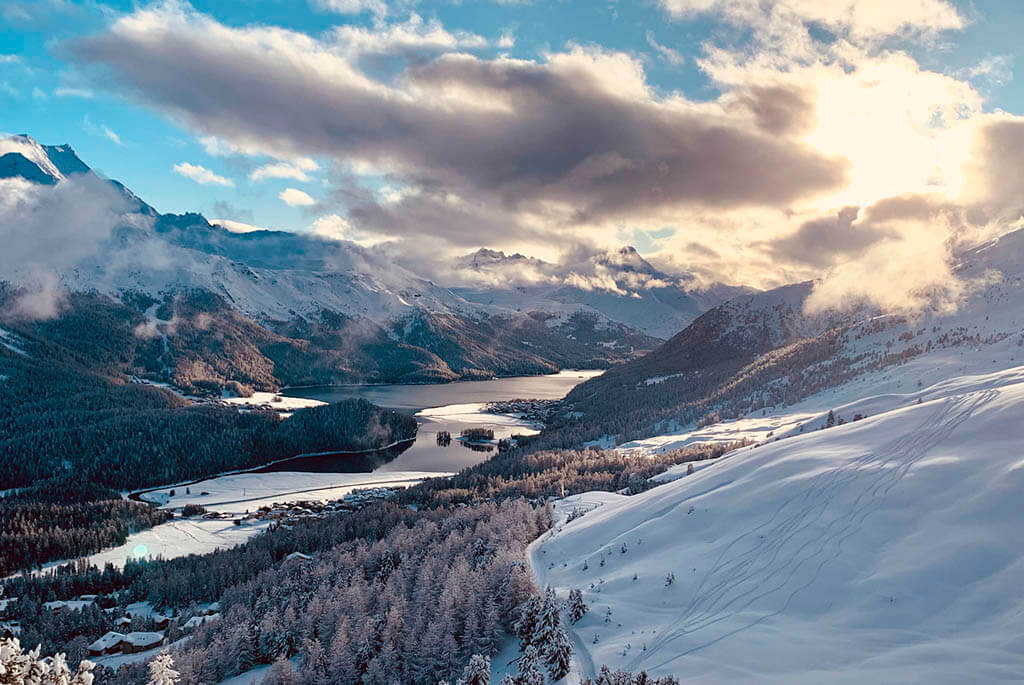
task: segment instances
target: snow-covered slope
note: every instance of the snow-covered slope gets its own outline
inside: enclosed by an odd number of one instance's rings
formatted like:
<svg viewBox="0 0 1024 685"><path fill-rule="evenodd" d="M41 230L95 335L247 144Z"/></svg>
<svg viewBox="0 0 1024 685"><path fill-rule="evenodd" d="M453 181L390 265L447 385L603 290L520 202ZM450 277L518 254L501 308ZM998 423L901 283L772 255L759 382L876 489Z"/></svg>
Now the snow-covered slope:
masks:
<svg viewBox="0 0 1024 685"><path fill-rule="evenodd" d="M602 664L705 682L855 683L982 682L1019 679L1024 670L1024 598L1017 587L1024 568L1024 530L1020 525L1020 493L1024 483L1024 446L1019 435L1024 416L1024 366L981 375L953 377L908 396L861 397L862 406L875 407L864 420L739 450L689 475L636 496L614 499L544 537L531 550L539 581L564 593L574 586L582 589L591 611L574 629L583 674ZM579 505L569 500L559 506L563 514Z"/></svg>

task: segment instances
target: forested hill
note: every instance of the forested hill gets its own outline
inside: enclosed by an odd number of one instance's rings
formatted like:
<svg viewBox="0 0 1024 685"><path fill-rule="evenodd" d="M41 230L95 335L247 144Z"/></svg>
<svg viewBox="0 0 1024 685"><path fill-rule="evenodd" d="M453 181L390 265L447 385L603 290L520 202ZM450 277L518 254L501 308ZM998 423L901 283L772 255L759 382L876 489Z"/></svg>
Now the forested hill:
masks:
<svg viewBox="0 0 1024 685"><path fill-rule="evenodd" d="M131 382L95 363L87 364L76 354L60 348L43 360L31 356L40 350L19 339L25 350L11 343L0 348L0 489L22 486L57 475L73 474L82 480L127 489L197 478L224 471L252 467L307 452L374 449L416 435L416 422L411 416L379 408L364 400L346 400L333 405L298 411L284 421L274 412L242 412L232 408L207 404L195 405L163 389Z"/></svg>

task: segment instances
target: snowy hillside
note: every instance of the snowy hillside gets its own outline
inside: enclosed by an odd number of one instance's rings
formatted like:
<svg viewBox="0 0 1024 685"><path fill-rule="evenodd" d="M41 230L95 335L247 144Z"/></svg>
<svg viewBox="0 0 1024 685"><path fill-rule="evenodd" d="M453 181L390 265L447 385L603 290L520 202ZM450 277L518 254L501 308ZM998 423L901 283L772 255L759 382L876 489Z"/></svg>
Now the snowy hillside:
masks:
<svg viewBox="0 0 1024 685"><path fill-rule="evenodd" d="M821 431L805 422L805 433L736 451L688 475L632 498L600 496L593 511L552 531L532 547L532 559L541 583L564 593L580 587L591 612L575 627L578 667L585 676L602 664L705 682L976 682L1018 678L1024 667L1024 604L1016 587L1024 566L1024 537L1019 524L1020 491L1024 484L1024 451L1018 433L1024 418L1024 366L1003 371L950 378L907 395L863 396L857 408L869 416ZM589 499L585 494L558 504L563 517ZM818 410L828 409L829 397L818 397ZM802 409L801 423L809 420L810 403Z"/></svg>

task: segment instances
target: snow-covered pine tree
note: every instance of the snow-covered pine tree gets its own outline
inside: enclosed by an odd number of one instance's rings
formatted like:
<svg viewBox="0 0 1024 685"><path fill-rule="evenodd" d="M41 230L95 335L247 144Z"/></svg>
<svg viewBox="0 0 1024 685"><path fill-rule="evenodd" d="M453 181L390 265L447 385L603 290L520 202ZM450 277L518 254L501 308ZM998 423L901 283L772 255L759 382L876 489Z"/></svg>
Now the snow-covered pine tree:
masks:
<svg viewBox="0 0 1024 685"><path fill-rule="evenodd" d="M331 681L327 653L318 639L311 639L305 645L302 674L304 682L314 685L328 685Z"/></svg>
<svg viewBox="0 0 1024 685"><path fill-rule="evenodd" d="M526 647L518 663L518 673L513 682L517 685L545 685L547 679L544 673L540 662L541 656L538 650L535 646L531 645Z"/></svg>
<svg viewBox="0 0 1024 685"><path fill-rule="evenodd" d="M588 608L583 599L582 592L578 589L573 588L569 591L568 602L568 614L571 623L576 624L586 613Z"/></svg>
<svg viewBox="0 0 1024 685"><path fill-rule="evenodd" d="M255 667L259 662L259 647L260 641L258 625L254 622L250 622L245 633L241 638L239 646L237 668L239 673L243 673Z"/></svg>
<svg viewBox="0 0 1024 685"><path fill-rule="evenodd" d="M179 682L180 674L174 667L174 661L171 655L165 650L160 652L149 664L149 672L150 676L147 685L174 685Z"/></svg>
<svg viewBox="0 0 1024 685"><path fill-rule="evenodd" d="M52 659L47 661L40 658L40 647L26 653L22 651L20 641L16 638L0 639L0 681L5 685L92 685L94 677L92 671L95 665L86 659L79 663L77 670L73 675L68 667L64 654L56 654Z"/></svg>
<svg viewBox="0 0 1024 685"><path fill-rule="evenodd" d="M520 639L523 648L534 643L534 638L541 608L541 602L539 597L532 595L519 607L518 613L519 617L512 626L515 633Z"/></svg>
<svg viewBox="0 0 1024 685"><path fill-rule="evenodd" d="M464 670L462 676L458 681L458 685L489 685L491 664L490 658L479 654L474 654Z"/></svg>
<svg viewBox="0 0 1024 685"><path fill-rule="evenodd" d="M557 681L565 677L569 672L571 664L572 650L569 640L564 630L559 626L555 631L550 642L545 647L544 659L551 679Z"/></svg>
<svg viewBox="0 0 1024 685"><path fill-rule="evenodd" d="M291 662L282 658L278 658L268 671L263 681L263 685L298 685L299 681L297 675Z"/></svg>

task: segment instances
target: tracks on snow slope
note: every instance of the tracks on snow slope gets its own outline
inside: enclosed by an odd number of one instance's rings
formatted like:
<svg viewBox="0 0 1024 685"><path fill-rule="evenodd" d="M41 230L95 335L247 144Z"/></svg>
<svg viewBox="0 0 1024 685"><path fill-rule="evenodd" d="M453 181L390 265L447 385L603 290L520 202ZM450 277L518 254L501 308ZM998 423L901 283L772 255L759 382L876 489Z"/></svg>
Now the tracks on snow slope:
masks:
<svg viewBox="0 0 1024 685"><path fill-rule="evenodd" d="M940 402L915 429L883 446L813 477L801 491L782 502L766 520L733 539L724 547L714 565L703 576L686 608L646 650L628 663L627 670L662 667L687 654L700 650L785 611L794 597L814 582L824 566L841 555L844 541L858 531L868 516L881 507L887 495L922 457L945 440L976 411L999 396L997 389L946 398ZM744 612L760 600L779 601L777 609L766 608L762 614L737 627L725 629L720 624ZM665 648L681 639L694 640L694 646L662 653ZM657 661L658 654L668 657Z"/></svg>

